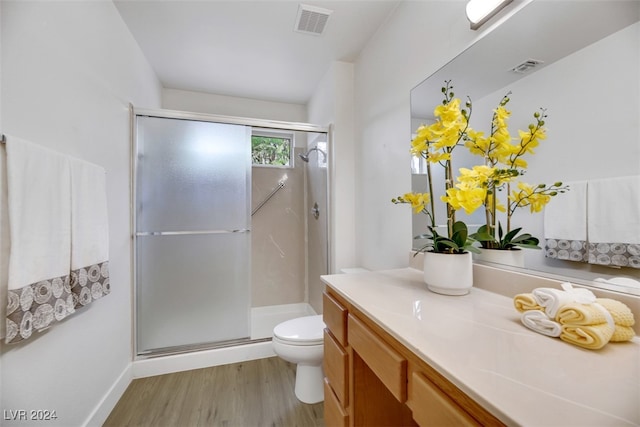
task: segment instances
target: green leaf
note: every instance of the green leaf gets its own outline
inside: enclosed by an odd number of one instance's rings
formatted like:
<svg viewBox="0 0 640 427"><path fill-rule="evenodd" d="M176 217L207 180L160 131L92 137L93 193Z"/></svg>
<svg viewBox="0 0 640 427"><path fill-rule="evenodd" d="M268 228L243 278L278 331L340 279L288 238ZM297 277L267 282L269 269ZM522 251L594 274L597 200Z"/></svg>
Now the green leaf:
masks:
<svg viewBox="0 0 640 427"><path fill-rule="evenodd" d="M525 248L534 249L543 249L537 245L538 244L524 243L513 243L514 246Z"/></svg>
<svg viewBox="0 0 640 427"><path fill-rule="evenodd" d="M489 234L485 232L481 232L479 231L475 233L470 235L469 237L481 242L489 241L495 241L495 238Z"/></svg>
<svg viewBox="0 0 640 427"><path fill-rule="evenodd" d="M523 228L517 228L512 230L505 235L504 239L499 239L503 242L508 243L512 242L512 241L517 234Z"/></svg>
<svg viewBox="0 0 640 427"><path fill-rule="evenodd" d="M481 253L481 250L478 248L472 245L466 245L465 244L464 249L470 252L477 253L477 254Z"/></svg>

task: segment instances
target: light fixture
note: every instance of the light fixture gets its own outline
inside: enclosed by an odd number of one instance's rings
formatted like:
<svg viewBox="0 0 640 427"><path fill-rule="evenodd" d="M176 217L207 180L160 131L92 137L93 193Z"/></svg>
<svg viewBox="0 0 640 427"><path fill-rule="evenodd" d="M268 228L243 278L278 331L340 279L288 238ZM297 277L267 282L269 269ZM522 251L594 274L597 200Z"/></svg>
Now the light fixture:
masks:
<svg viewBox="0 0 640 427"><path fill-rule="evenodd" d="M514 0L469 0L466 6L466 14L471 24L470 26L473 31L477 29L507 5Z"/></svg>

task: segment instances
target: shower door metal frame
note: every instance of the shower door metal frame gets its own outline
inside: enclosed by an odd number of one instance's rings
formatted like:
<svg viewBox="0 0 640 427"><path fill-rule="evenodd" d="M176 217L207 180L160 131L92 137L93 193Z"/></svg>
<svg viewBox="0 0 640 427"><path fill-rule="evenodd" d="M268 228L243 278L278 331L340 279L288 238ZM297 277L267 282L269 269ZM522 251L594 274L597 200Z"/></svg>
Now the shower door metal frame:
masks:
<svg viewBox="0 0 640 427"><path fill-rule="evenodd" d="M133 351L134 360L140 360L152 357L163 356L198 350L226 347L234 345L254 342L253 340L229 341L219 344L214 343L202 345L184 345L166 350L160 349L144 354L138 354L137 295L137 223L136 214L137 192L137 171L138 167L137 154L137 120L138 116L186 120L241 125L252 127L327 134L328 154L330 160L332 149L331 126L327 127L306 123L280 121L198 113L170 110L137 108L129 103L130 127L130 217L131 243L131 263L132 303ZM327 216L327 248L328 272L331 272L332 265L330 232L331 228L331 215ZM331 173L327 173L327 203L328 211L331 212L331 201L329 180ZM327 167L331 169L331 164L328 160Z"/></svg>

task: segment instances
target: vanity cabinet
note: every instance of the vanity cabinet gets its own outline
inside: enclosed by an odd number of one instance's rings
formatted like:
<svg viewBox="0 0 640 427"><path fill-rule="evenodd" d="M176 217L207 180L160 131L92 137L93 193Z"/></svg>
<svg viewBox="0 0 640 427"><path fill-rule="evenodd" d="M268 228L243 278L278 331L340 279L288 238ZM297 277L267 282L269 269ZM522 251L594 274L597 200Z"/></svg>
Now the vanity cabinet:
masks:
<svg viewBox="0 0 640 427"><path fill-rule="evenodd" d="M325 394L324 407L325 425L330 426L349 426L349 360L347 334L347 320L348 312L346 306L330 295L326 291L323 295L323 320L326 326L324 333L324 357L323 364L325 376Z"/></svg>
<svg viewBox="0 0 640 427"><path fill-rule="evenodd" d="M328 286L323 296L323 315L326 326L324 339L325 399L325 425L330 426L472 426L503 425L501 422L394 338L368 317L350 304Z"/></svg>

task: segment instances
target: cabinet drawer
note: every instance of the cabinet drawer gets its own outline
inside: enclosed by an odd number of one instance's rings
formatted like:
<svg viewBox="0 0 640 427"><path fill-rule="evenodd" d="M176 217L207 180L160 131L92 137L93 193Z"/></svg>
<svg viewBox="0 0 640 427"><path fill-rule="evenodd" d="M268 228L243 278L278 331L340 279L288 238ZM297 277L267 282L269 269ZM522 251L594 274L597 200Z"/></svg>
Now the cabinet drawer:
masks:
<svg viewBox="0 0 640 427"><path fill-rule="evenodd" d="M343 427L348 427L348 415L333 392L331 387L325 378L324 389L324 422L327 427L332 427L336 426Z"/></svg>
<svg viewBox="0 0 640 427"><path fill-rule="evenodd" d="M351 346L399 402L405 402L407 398L407 360L384 341L357 318L349 314L348 317L348 339Z"/></svg>
<svg viewBox="0 0 640 427"><path fill-rule="evenodd" d="M414 403L413 414L413 418L421 427L436 426L479 426L480 424L435 385L422 374L415 371L412 376L413 385L411 397Z"/></svg>
<svg viewBox="0 0 640 427"><path fill-rule="evenodd" d="M348 354L335 340L327 330L325 330L324 337L324 371L327 378L337 397L344 407L348 406Z"/></svg>
<svg viewBox="0 0 640 427"><path fill-rule="evenodd" d="M347 347L347 317L348 311L343 305L330 295L326 291L323 295L323 320L327 327L340 344L344 347Z"/></svg>

